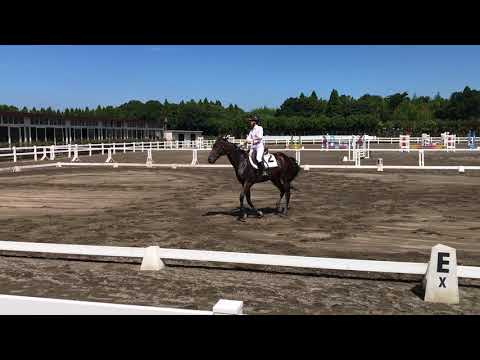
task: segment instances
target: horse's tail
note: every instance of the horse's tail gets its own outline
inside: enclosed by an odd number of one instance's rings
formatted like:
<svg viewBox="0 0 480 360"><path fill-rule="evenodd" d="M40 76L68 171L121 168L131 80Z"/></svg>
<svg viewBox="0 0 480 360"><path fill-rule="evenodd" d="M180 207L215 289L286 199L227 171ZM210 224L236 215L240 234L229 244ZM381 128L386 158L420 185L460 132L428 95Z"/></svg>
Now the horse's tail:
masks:
<svg viewBox="0 0 480 360"><path fill-rule="evenodd" d="M295 178L299 173L301 169L295 158L288 156L287 155L287 159L289 160L291 166L291 170L288 174L287 180L290 182L294 180Z"/></svg>

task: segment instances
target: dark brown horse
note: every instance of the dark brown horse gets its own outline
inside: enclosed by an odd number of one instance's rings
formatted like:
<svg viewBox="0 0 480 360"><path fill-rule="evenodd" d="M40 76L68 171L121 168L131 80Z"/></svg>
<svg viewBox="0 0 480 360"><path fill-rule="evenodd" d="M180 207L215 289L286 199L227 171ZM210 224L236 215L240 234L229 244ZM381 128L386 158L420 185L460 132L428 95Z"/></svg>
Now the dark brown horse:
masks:
<svg viewBox="0 0 480 360"><path fill-rule="evenodd" d="M226 155L235 170L236 176L243 188L240 194L240 220L245 220L247 217L243 204L245 196L250 207L256 212L259 217L263 216L262 212L256 209L252 203L250 189L256 183L264 182L270 180L280 190L280 198L276 205L276 211L281 214L287 215L290 198L291 182L298 175L300 168L295 159L280 152L273 153L277 162L278 166L268 170L269 176L263 176L250 164L248 152L244 150L239 146L228 141L226 137L219 137L214 144L208 157L208 161L211 165L221 156ZM280 208L281 202L285 194L285 207Z"/></svg>

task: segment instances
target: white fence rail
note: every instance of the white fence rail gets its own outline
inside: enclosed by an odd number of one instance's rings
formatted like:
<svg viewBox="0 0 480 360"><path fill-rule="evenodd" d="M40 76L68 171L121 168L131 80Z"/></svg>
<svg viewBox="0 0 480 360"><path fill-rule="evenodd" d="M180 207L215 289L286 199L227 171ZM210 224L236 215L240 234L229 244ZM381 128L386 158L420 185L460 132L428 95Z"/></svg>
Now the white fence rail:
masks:
<svg viewBox="0 0 480 360"><path fill-rule="evenodd" d="M217 168L228 167L231 165L215 165L199 164L197 151L210 151L214 140L198 140L181 142L176 141L156 142L122 143L71 145L13 148L8 152L2 154L0 148L0 158L11 157L14 163L21 157L33 156L33 160L38 161L47 160L54 161L58 155L64 155L63 159L71 158L70 163L64 162L59 162L55 165L50 164L49 166L90 166L137 167L141 166L154 167L169 167L173 168L182 167ZM373 148L369 145L378 137L366 137L364 143L358 146L350 137L346 136L340 139L346 142L345 146L334 148L325 147L315 148L306 148L302 146L288 147L280 151L287 152L295 152L295 159L300 165L302 152L348 152L348 156L344 157L343 161L353 161L356 165L303 165L304 170L317 169L375 169L373 165L361 165L362 159L370 159L370 152L404 152L406 149L387 149ZM476 148L472 147L468 148L413 148L409 147L408 152L419 152L418 166L389 165L383 164L381 168L377 167L378 171L385 169L394 169L411 170L415 169L432 170L457 170L462 173L466 170L480 170L480 166L464 166L460 165L450 166L425 166L425 153L436 152L464 152L469 153L480 152L480 147ZM189 163L181 164L154 164L151 155L153 151L192 151L192 159ZM126 153L127 151L136 152L147 152L148 156L145 164L133 163L117 163L112 157L118 152ZM81 163L79 157L82 153L86 155L98 154L109 155L105 163ZM1 168L0 171L19 171L30 168L40 168L45 166L16 166L9 168ZM243 139L229 139L236 143L244 143ZM290 140L286 139L286 145L290 144Z"/></svg>
<svg viewBox="0 0 480 360"><path fill-rule="evenodd" d="M93 302L58 299L8 295L0 295L0 315L242 315L243 309L243 302L227 300L221 300L215 304L212 311L194 310L173 308L146 306Z"/></svg>
<svg viewBox="0 0 480 360"><path fill-rule="evenodd" d="M160 259L242 264L320 269L354 271L411 274L425 274L428 263L397 262L387 261L313 257L248 253L196 250L159 248L159 255ZM96 256L111 257L121 257L144 258L146 248L136 247L122 247L42 243L6 241L0 241L0 251L61 254ZM457 266L458 277L462 277L480 279L480 267L466 266Z"/></svg>
<svg viewBox="0 0 480 360"><path fill-rule="evenodd" d="M162 141L119 143L73 144L63 145L55 145L0 148L0 159L5 158L14 162L27 158L35 161L48 159L53 161L56 156L66 156L69 158L76 155L106 154L109 148L113 155L117 153L135 152L179 150L210 150L216 140L202 140L192 141L188 140L182 141ZM302 136L298 137L278 136L265 136L264 140L267 145L274 144L284 144L289 151L288 145L309 144L323 144L326 138L330 142L334 142L347 146L352 139L352 136L328 136L325 138L323 136ZM398 144L401 138L384 138L372 136L368 136L368 143L383 143ZM348 151L348 147L337 149L328 148L308 149L301 149L301 151ZM468 143L471 138L465 137L456 137L456 143ZM410 143L422 144L422 137L410 138ZM239 144L245 144L245 139L235 139L231 138L230 141ZM370 149L370 151L399 151L396 149ZM431 140L441 142L442 138L431 138ZM435 151L445 151L445 149L424 149ZM480 144L480 138L474 140Z"/></svg>
<svg viewBox="0 0 480 360"><path fill-rule="evenodd" d="M388 261L311 257L246 253L159 248L155 246L144 248L59 244L0 241L0 250L4 252L28 252L32 256L36 253L44 253L115 257L143 257L141 271L162 271L164 259L222 263L242 264L336 270L422 275L423 279L422 284L425 290L425 301L451 303L459 303L458 278L480 279L480 267L457 265L456 250L440 244L433 247L429 263L399 262ZM0 314L71 315L116 315L120 314L131 315L168 315L191 314L195 315L236 314L241 315L243 311L243 301L221 300L213 307L212 312L103 303L83 302L68 300L32 298L6 295L0 295ZM451 269L443 266L450 264L445 258L451 259ZM448 287L446 282L448 277Z"/></svg>

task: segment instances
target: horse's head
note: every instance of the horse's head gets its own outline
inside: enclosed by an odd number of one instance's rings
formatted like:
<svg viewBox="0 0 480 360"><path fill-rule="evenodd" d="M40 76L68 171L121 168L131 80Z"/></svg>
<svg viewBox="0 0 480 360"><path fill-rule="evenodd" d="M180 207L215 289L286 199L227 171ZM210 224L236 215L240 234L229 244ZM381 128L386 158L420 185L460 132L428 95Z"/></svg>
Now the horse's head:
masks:
<svg viewBox="0 0 480 360"><path fill-rule="evenodd" d="M215 142L212 147L212 149L208 157L208 162L211 164L215 163L218 159L220 157L227 154L229 150L233 144L228 141L228 137L226 136L222 136L224 137L219 137Z"/></svg>

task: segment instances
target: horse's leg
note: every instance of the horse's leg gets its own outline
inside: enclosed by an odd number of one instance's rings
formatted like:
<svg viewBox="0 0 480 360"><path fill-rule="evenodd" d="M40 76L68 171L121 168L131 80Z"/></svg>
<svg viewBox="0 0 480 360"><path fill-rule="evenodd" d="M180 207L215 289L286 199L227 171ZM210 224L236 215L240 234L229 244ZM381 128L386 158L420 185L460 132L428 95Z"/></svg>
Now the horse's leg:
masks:
<svg viewBox="0 0 480 360"><path fill-rule="evenodd" d="M283 188L283 187L282 183L278 180L272 180L272 183L279 189L280 193L280 198L277 202L276 205L276 209L277 213L280 212L280 205L285 192Z"/></svg>
<svg viewBox="0 0 480 360"><path fill-rule="evenodd" d="M253 184L249 184L247 188L246 186L245 192L246 198L249 205L252 209L252 210L256 212L259 217L263 217L263 213L255 208L251 200L251 188Z"/></svg>
<svg viewBox="0 0 480 360"><path fill-rule="evenodd" d="M240 194L239 201L240 199L240 211L239 220L243 221L247 218L247 214L245 213L244 204L245 191L243 190L246 188L242 188L242 190Z"/></svg>
<svg viewBox="0 0 480 360"><path fill-rule="evenodd" d="M283 214L287 216L289 204L290 198L290 191L291 187L289 182L285 182L284 184L285 196L285 206Z"/></svg>

